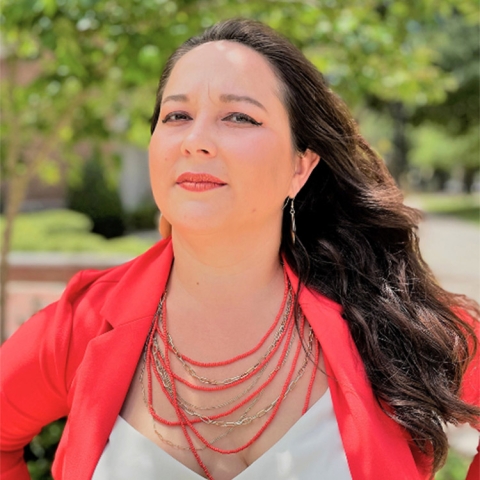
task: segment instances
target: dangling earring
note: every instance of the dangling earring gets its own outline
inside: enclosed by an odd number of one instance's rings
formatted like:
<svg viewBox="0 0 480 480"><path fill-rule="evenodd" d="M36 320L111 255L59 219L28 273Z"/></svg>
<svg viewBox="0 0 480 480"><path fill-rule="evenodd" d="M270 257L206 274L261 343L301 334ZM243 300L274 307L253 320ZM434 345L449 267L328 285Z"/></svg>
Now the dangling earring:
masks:
<svg viewBox="0 0 480 480"><path fill-rule="evenodd" d="M296 235L296 228L295 215L294 202L294 198L291 198L290 206L291 224L291 236L293 245L295 245Z"/></svg>

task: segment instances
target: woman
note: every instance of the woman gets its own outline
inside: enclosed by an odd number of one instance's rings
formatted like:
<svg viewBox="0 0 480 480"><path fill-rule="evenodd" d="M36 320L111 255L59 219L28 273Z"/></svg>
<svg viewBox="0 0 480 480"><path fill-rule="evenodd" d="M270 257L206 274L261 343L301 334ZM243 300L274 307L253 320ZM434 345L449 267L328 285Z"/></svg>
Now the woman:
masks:
<svg viewBox="0 0 480 480"><path fill-rule="evenodd" d="M169 60L160 81L153 118L149 155L153 193L171 235L135 260L105 272L83 271L70 282L61 300L33 316L4 346L2 401L2 479L28 479L21 450L46 422L69 415L53 468L55 479L155 478L214 479L292 478L305 479L429 479L445 460L448 442L441 426L446 422L478 424L479 377L476 350L477 310L467 300L441 290L421 258L416 235L418 213L402 204L402 197L384 165L359 134L343 103L328 89L322 77L294 46L260 23L231 19L184 43ZM478 474L478 462L471 467L469 479Z"/></svg>

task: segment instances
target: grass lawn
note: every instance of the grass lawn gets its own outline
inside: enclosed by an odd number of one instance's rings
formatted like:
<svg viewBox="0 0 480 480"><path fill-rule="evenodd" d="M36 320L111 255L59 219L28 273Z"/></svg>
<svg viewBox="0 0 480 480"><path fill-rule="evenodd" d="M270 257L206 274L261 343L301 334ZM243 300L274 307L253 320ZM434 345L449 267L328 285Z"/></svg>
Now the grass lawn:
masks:
<svg viewBox="0 0 480 480"><path fill-rule="evenodd" d="M450 449L446 464L435 476L435 480L465 480L471 460L464 457L462 455L451 449Z"/></svg>
<svg viewBox="0 0 480 480"><path fill-rule="evenodd" d="M480 225L480 194L456 194L434 193L427 193L417 194L407 195L406 203L411 204L430 214L446 215L472 222Z"/></svg>

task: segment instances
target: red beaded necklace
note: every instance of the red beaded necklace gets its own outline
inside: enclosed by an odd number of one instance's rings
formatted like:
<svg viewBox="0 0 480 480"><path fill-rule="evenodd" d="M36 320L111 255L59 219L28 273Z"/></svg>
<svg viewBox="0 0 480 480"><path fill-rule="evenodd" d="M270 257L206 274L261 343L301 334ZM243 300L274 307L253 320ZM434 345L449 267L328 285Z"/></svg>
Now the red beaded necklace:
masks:
<svg viewBox="0 0 480 480"><path fill-rule="evenodd" d="M283 401L305 372L308 359L313 357L316 367L319 359L319 349L311 328L305 358L301 366L297 371L297 366L302 348L302 339L308 326L304 316L300 315L298 322L298 340L296 334L293 302L294 295L284 268L285 288L281 307L273 323L257 344L248 351L228 359L216 362L203 362L192 359L178 352L168 331L166 308L166 291L161 299L146 343L143 370L140 378L144 395L144 400L154 423L155 432L164 441L174 447L190 450L209 480L213 478L197 452L204 448L223 454L232 454L240 452L253 444L273 421ZM239 395L219 406L205 407L196 407L201 410L216 409L229 406L218 414L206 416L193 410L195 406L184 401L178 394L176 381L191 389L209 392L214 392L227 389L250 381L254 377L247 389ZM273 341L255 364L240 375L225 380L211 379L198 375L192 367L212 368L234 364L240 360L247 358L259 351L274 332ZM268 414L266 421L248 441L236 448L226 450L217 447L212 443L228 434L236 427L248 424ZM271 383L285 364L293 348L293 359L278 397L266 407L251 416L247 415L257 402L267 386ZM153 406L153 378L155 378L175 412L177 420L168 420L157 414ZM162 437L156 429L155 422L168 426L181 428L189 447L181 447L173 444ZM200 423L228 427L228 431L209 442L194 426ZM195 384L173 372L170 357L175 358L183 365L188 375L201 384ZM302 414L307 411L317 369L313 368L308 387ZM259 385L254 388L276 352L280 352L276 365ZM247 409L237 421L224 421L222 419L246 406ZM203 444L202 448L195 448L192 438L192 434ZM147 375L147 393L144 389L143 380L145 370Z"/></svg>

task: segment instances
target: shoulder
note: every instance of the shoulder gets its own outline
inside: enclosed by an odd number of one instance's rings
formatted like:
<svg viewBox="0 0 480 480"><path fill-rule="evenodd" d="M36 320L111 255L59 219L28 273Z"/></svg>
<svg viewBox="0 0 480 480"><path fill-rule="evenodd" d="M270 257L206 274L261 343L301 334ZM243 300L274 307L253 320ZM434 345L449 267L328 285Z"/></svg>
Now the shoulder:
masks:
<svg viewBox="0 0 480 480"><path fill-rule="evenodd" d="M346 326L345 320L343 318L343 308L340 304L325 296L325 295L310 287L302 286L298 294L299 304L309 320L311 322L321 321L322 324L329 323L339 323L342 327Z"/></svg>
<svg viewBox="0 0 480 480"><path fill-rule="evenodd" d="M112 290L121 282L130 283L135 283L136 279L143 274L146 274L150 268L161 255L165 253L169 245L169 240L164 240L157 243L145 252L137 257L123 264L103 270L96 270L92 269L80 271L69 281L61 298L61 301L77 306L81 305L82 301L87 301L91 307L98 302L104 302Z"/></svg>
<svg viewBox="0 0 480 480"><path fill-rule="evenodd" d="M470 347L470 360L466 369L462 381L461 398L467 403L480 406L480 321L473 316L468 314L465 310L457 309L454 312L471 327L471 331L467 333ZM478 429L480 429L480 423L474 426Z"/></svg>
<svg viewBox="0 0 480 480"><path fill-rule="evenodd" d="M124 264L103 271L91 270L80 271L69 281L60 299L41 310L23 324L2 347L2 354L12 358L22 355L31 355L32 359L42 357L42 365L50 365L55 371L55 375L61 377L67 389L75 374L76 368L82 360L89 343L94 339L108 332L120 324L134 320L140 316L152 316L158 301L158 294L148 289L149 285L161 288L158 278L162 264L171 265L171 256L168 251L169 242L163 241L158 243L138 257Z"/></svg>
<svg viewBox="0 0 480 480"><path fill-rule="evenodd" d="M298 297L302 309L305 309L315 311L325 311L337 316L342 314L343 310L342 306L311 287L307 286L301 284L298 277L292 268L288 263L285 257L282 257L289 281Z"/></svg>

